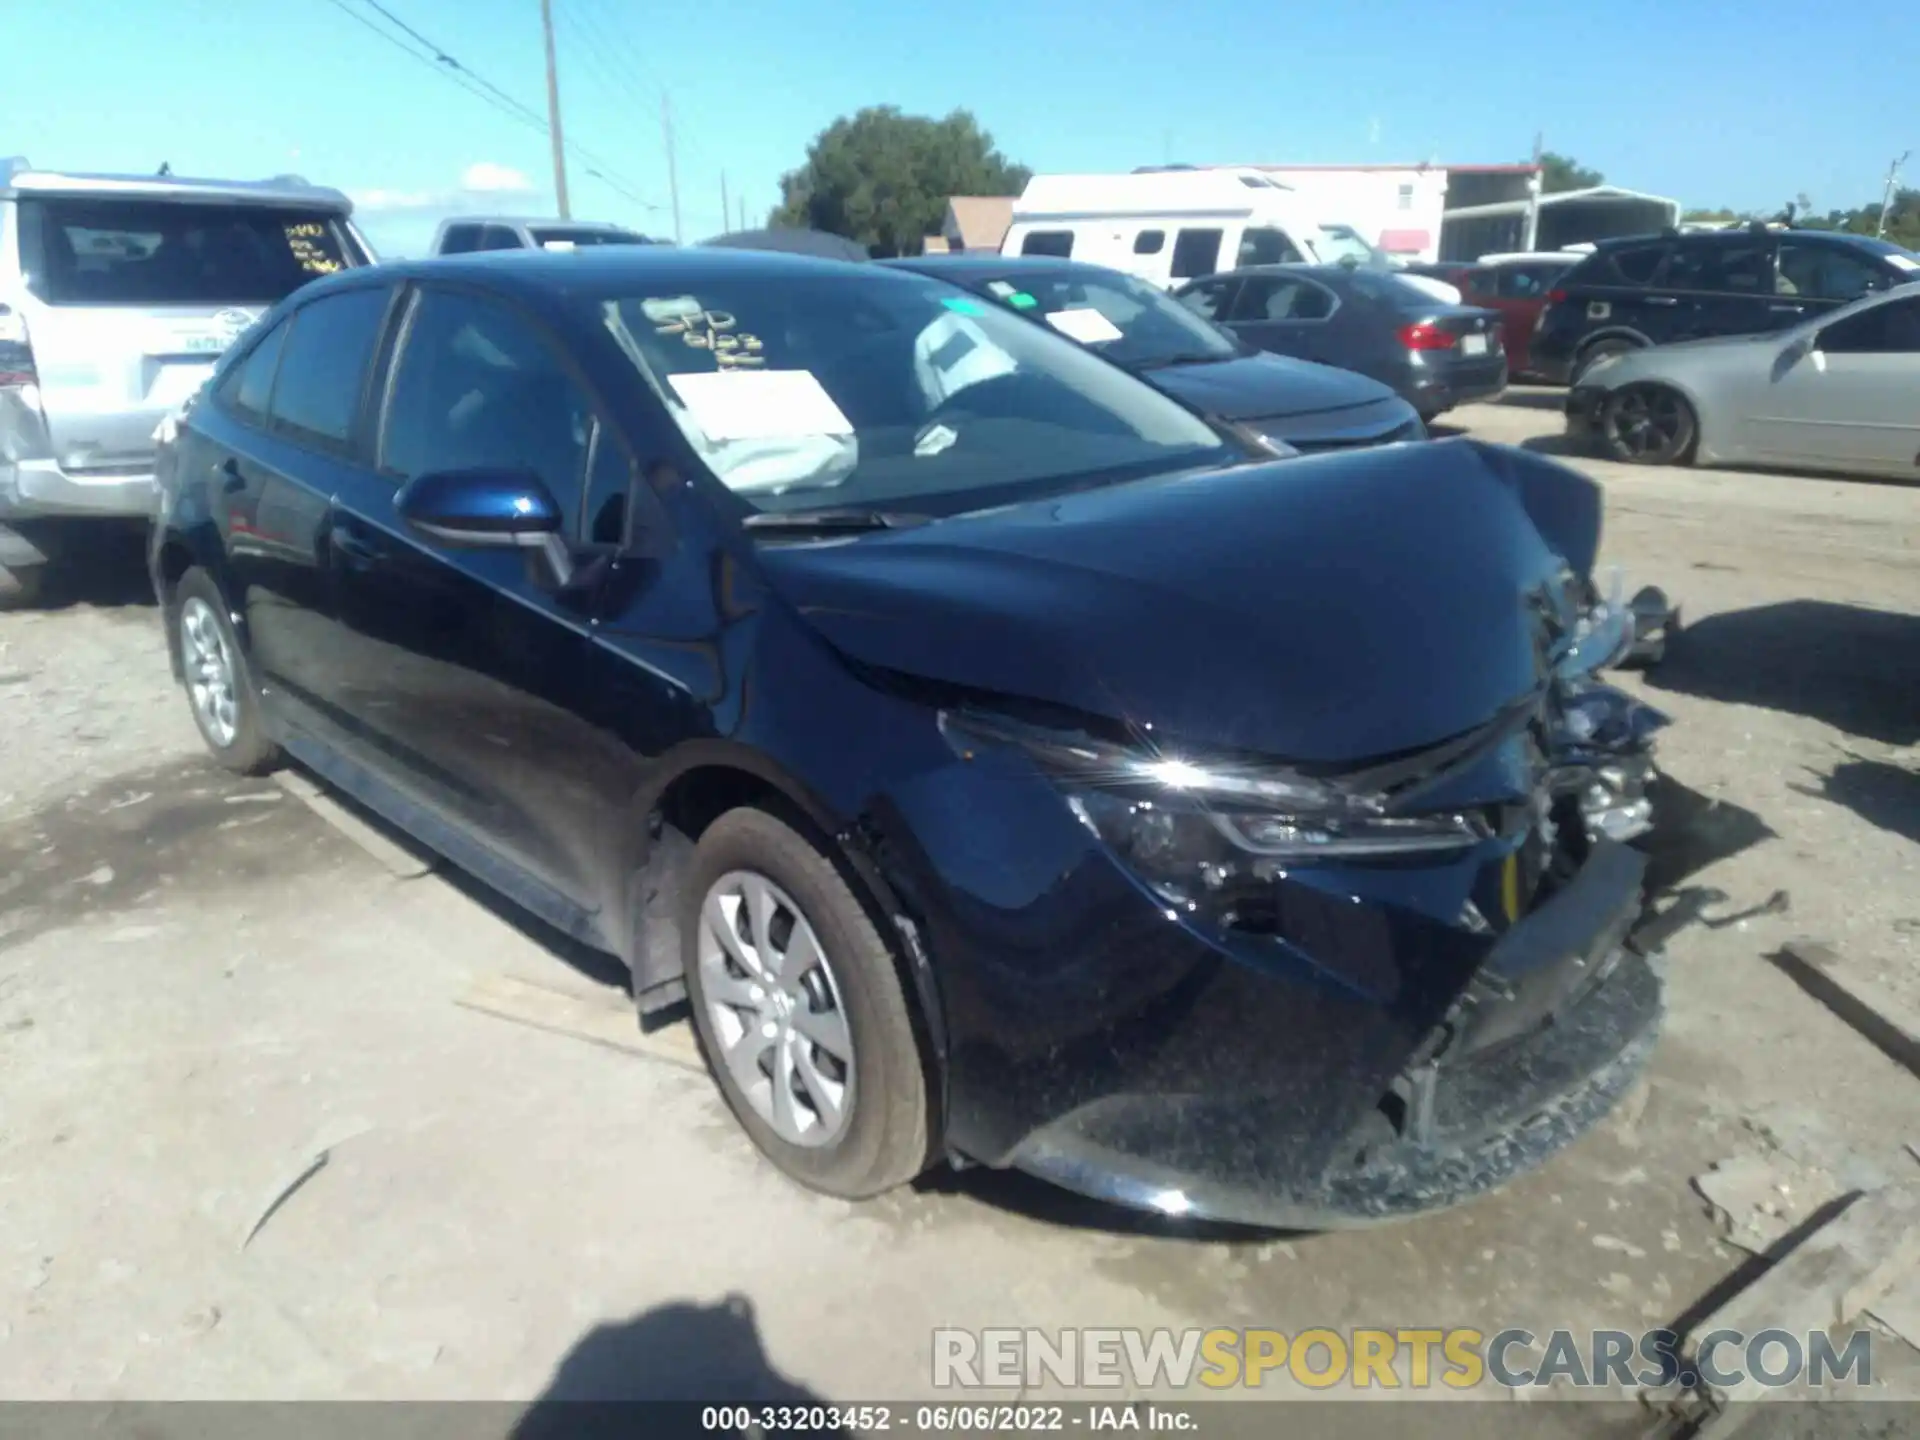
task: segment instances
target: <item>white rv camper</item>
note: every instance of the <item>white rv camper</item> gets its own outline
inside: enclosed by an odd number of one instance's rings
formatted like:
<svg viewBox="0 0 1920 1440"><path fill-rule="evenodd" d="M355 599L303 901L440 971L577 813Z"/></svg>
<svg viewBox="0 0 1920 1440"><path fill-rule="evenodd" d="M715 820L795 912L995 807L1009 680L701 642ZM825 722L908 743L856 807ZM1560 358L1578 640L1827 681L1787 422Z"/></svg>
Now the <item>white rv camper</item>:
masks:
<svg viewBox="0 0 1920 1440"><path fill-rule="evenodd" d="M1178 168L1118 174L1035 175L1017 200L1001 249L1007 255L1053 255L1104 265L1170 287L1216 272L1252 265L1288 263L1354 263L1389 269L1391 261L1350 227L1321 216L1288 185L1258 170ZM1456 304L1459 292L1439 282L1423 282L1409 278Z"/></svg>

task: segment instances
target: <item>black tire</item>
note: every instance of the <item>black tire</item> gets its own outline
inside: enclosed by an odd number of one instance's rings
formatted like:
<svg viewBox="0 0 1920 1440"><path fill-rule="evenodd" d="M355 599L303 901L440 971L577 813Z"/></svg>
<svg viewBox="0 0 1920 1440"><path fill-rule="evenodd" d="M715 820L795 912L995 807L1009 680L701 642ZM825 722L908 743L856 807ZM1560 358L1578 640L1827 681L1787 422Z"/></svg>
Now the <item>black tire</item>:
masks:
<svg viewBox="0 0 1920 1440"><path fill-rule="evenodd" d="M46 569L45 565L16 566L0 566L0 611L22 609L33 605L39 598Z"/></svg>
<svg viewBox="0 0 1920 1440"><path fill-rule="evenodd" d="M1582 352L1576 358L1570 379L1570 385L1577 385L1591 368L1600 360L1608 357L1630 353L1643 347L1628 341L1616 340L1599 341Z"/></svg>
<svg viewBox="0 0 1920 1440"><path fill-rule="evenodd" d="M717 818L702 835L688 867L680 907L685 978L697 1035L710 1070L733 1113L754 1143L785 1175L810 1188L845 1199L866 1199L902 1185L926 1170L931 1160L928 1077L899 965L866 912L827 856L798 831L766 810L740 807ZM739 873L764 878L787 895L813 929L852 1041L848 1107L838 1135L822 1144L798 1144L777 1132L748 1096L727 1063L701 964L703 904L713 888ZM757 1072L774 1084L771 1067Z"/></svg>
<svg viewBox="0 0 1920 1440"><path fill-rule="evenodd" d="M246 656L230 621L227 603L216 585L203 569L189 569L175 586L166 609L167 623L173 628L187 671L185 683L194 720L211 755L222 767L240 774L259 776L277 767L283 756L266 729L256 685ZM232 724L230 737L221 735L193 698L192 644L186 631L189 616L197 622L203 617L216 628L231 671Z"/></svg>
<svg viewBox="0 0 1920 1440"><path fill-rule="evenodd" d="M1600 416L1601 439L1609 457L1622 463L1653 465L1678 464L1690 458L1697 434L1697 418L1686 398L1668 387L1652 384L1627 385L1606 397Z"/></svg>

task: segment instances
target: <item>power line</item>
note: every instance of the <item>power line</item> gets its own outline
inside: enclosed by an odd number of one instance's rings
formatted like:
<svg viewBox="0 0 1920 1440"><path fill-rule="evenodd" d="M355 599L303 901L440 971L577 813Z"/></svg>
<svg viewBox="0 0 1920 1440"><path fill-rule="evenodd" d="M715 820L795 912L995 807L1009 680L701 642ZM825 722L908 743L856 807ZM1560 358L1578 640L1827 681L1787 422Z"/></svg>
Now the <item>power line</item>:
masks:
<svg viewBox="0 0 1920 1440"><path fill-rule="evenodd" d="M544 116L477 74L444 49L399 18L379 0L362 1L414 41L418 48L383 28L343 0L327 0L333 6L388 43L512 119L548 136L552 135ZM629 200L651 211L662 208L641 196L600 157L584 147L570 142L564 148L581 161L587 174L598 179Z"/></svg>

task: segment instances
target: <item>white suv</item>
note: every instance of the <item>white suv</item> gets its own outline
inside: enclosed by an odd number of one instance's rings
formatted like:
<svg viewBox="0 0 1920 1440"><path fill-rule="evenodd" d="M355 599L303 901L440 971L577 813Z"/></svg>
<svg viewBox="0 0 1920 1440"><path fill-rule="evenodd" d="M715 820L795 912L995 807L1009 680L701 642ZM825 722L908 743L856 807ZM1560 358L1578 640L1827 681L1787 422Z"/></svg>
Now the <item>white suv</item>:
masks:
<svg viewBox="0 0 1920 1440"><path fill-rule="evenodd" d="M290 177L258 182L46 173L0 159L0 608L31 599L50 559L71 539L85 539L87 523L145 519L153 509L155 432L161 421L197 392L221 353L269 307L312 278L373 261L373 253L351 224L352 204L344 194Z"/></svg>

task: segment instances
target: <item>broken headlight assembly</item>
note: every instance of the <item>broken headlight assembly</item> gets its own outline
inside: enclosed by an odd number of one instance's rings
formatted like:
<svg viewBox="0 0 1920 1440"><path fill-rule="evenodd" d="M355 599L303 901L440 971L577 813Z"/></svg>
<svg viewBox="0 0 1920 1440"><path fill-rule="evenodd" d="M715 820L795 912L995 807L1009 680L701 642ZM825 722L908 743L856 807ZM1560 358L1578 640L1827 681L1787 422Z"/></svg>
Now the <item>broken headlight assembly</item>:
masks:
<svg viewBox="0 0 1920 1440"><path fill-rule="evenodd" d="M1390 814L1386 799L1275 765L1202 764L1100 739L1045 729L995 715L951 711L941 714L942 733L964 759L983 747L1011 745L1035 761L1060 788L1072 813L1163 900L1191 911L1205 903L1226 905L1251 882L1261 890L1290 867L1331 859L1363 859L1461 851L1495 835L1497 826L1490 812L1464 810L1416 814Z"/></svg>

